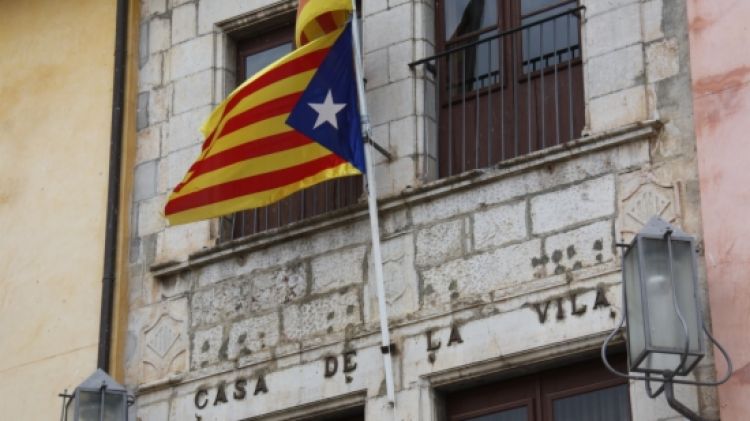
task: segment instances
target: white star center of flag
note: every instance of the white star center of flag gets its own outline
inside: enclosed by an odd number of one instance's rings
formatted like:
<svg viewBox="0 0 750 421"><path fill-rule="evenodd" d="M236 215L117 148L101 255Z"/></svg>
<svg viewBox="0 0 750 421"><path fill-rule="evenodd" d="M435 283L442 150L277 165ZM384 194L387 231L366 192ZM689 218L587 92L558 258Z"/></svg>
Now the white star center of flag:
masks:
<svg viewBox="0 0 750 421"><path fill-rule="evenodd" d="M326 122L330 124L336 129L338 129L336 114L346 107L346 103L334 103L332 96L331 90L329 89L326 97L323 103L309 103L309 106L315 110L318 114L317 119L313 128L316 129Z"/></svg>

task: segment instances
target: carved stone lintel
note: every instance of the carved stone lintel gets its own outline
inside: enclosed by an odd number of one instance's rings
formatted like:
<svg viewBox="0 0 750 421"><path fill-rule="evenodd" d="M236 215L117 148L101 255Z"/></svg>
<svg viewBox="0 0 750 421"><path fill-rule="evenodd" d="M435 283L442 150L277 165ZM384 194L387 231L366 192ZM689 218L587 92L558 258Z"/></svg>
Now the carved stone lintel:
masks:
<svg viewBox="0 0 750 421"><path fill-rule="evenodd" d="M658 216L672 224L680 225L682 218L681 197L682 185L680 181L664 181L657 178L651 171L625 176L621 181L621 188L622 194L618 201L618 211L617 230L621 241L630 242L652 216Z"/></svg>
<svg viewBox="0 0 750 421"><path fill-rule="evenodd" d="M185 372L188 366L188 346L186 317L187 311L187 302L185 298L177 300L164 302L149 314L151 322L145 326L142 333L141 356L141 384L150 383L167 378L173 375Z"/></svg>

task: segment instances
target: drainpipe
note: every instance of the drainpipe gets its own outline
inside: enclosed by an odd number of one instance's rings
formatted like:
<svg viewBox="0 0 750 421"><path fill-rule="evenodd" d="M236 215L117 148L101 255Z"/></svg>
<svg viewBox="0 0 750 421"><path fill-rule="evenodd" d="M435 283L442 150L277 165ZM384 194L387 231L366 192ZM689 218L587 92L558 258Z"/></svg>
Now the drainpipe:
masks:
<svg viewBox="0 0 750 421"><path fill-rule="evenodd" d="M125 85L128 12L128 0L117 0L114 74L110 145L110 151L104 253L101 306L97 367L108 373L111 342L115 278L117 259L117 241L120 198L120 177L121 171Z"/></svg>

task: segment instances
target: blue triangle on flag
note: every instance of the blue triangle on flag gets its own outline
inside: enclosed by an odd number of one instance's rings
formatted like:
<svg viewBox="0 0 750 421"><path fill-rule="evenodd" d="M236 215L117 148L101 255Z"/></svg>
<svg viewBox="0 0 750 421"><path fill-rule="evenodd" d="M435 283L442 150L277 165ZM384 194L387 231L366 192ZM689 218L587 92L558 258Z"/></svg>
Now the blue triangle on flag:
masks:
<svg viewBox="0 0 750 421"><path fill-rule="evenodd" d="M360 117L358 104L356 80L353 61L351 23L349 23L331 48L290 114L286 122L291 127L312 139L347 161L362 172L366 172Z"/></svg>

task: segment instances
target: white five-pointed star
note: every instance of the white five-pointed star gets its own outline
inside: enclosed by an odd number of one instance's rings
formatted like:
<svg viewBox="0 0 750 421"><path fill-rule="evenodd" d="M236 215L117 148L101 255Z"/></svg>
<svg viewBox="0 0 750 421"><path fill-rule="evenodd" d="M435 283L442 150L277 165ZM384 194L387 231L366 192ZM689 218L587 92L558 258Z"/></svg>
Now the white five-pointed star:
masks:
<svg viewBox="0 0 750 421"><path fill-rule="evenodd" d="M333 100L331 90L329 90L323 103L309 103L309 106L315 110L318 114L317 119L313 128L315 129L327 122L332 125L336 129L338 129L336 115L347 105L344 103L334 103Z"/></svg>

